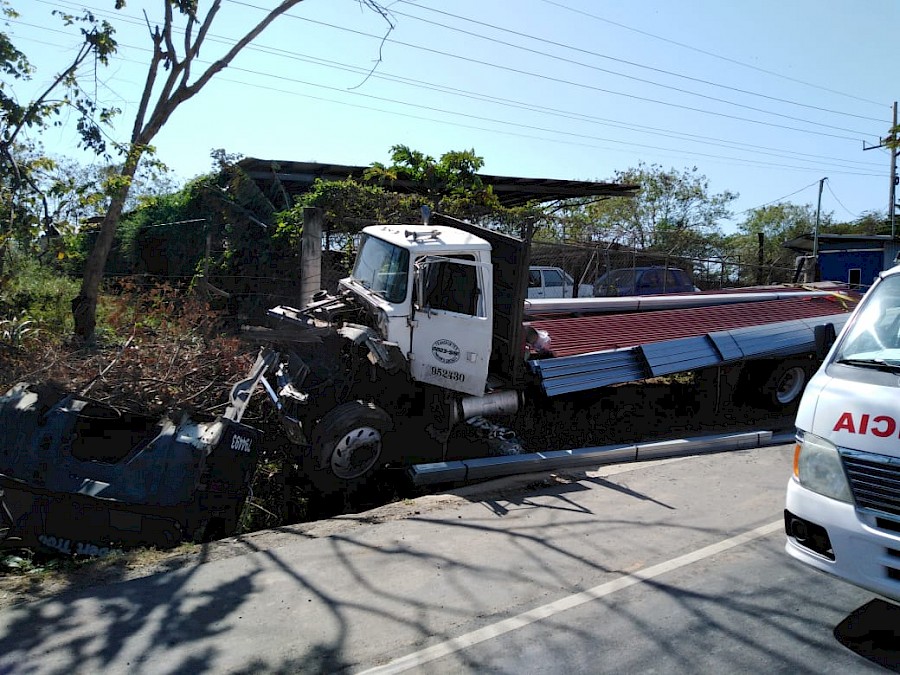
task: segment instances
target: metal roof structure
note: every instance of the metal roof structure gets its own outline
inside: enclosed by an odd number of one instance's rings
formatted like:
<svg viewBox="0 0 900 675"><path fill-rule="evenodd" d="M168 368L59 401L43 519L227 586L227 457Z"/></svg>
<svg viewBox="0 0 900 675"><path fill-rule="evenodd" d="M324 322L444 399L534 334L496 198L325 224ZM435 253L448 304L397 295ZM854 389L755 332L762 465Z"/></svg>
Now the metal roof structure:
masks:
<svg viewBox="0 0 900 675"><path fill-rule="evenodd" d="M818 237L819 245L826 244L850 244L865 245L865 244L882 246L887 243L892 241L892 237L887 234L866 235L854 234L819 233ZM783 247L799 252L812 252L814 244L814 233L808 233L794 238L783 243Z"/></svg>
<svg viewBox="0 0 900 675"><path fill-rule="evenodd" d="M349 178L360 180L369 167L249 158L244 158L237 164L260 188L267 196L284 199L283 207L293 206L294 198L310 189L316 179L340 181ZM486 185L490 185L503 206L510 207L523 205L531 201L546 202L579 197L592 197L603 198L632 196L641 186L614 183L538 178L500 176L477 174ZM398 180L392 182L390 188L398 192L412 192L410 181Z"/></svg>

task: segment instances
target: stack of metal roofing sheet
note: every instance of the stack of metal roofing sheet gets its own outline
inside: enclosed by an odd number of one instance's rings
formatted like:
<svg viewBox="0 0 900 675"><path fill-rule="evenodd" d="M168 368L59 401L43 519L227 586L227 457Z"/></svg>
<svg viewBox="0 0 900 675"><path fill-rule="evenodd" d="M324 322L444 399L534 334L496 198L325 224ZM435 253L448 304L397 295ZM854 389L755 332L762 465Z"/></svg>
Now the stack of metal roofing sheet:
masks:
<svg viewBox="0 0 900 675"><path fill-rule="evenodd" d="M534 317L549 317L562 314L574 315L607 314L652 311L756 302L766 302L783 299L794 299L802 297L834 297L835 291L814 290L799 288L787 288L778 290L757 291L741 289L724 292L707 292L658 295L614 297L563 298L533 298L525 301L525 314Z"/></svg>
<svg viewBox="0 0 900 675"><path fill-rule="evenodd" d="M832 323L839 331L849 316L849 309L820 298L809 298L757 304L664 311L636 314L536 321L530 326L548 332L553 358L535 358L528 365L540 377L545 394L554 396L729 363L751 358L780 357L811 352L815 349L814 329L817 324Z"/></svg>

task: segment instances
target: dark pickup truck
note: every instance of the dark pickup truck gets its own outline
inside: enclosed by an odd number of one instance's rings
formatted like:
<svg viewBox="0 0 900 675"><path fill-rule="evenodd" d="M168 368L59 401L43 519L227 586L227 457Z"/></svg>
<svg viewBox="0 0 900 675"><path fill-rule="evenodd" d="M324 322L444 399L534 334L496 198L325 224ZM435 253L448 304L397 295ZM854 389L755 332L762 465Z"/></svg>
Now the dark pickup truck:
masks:
<svg viewBox="0 0 900 675"><path fill-rule="evenodd" d="M594 284L594 297L600 297L642 295L690 292L697 291L688 274L683 269L667 267L635 267L611 270L599 277Z"/></svg>

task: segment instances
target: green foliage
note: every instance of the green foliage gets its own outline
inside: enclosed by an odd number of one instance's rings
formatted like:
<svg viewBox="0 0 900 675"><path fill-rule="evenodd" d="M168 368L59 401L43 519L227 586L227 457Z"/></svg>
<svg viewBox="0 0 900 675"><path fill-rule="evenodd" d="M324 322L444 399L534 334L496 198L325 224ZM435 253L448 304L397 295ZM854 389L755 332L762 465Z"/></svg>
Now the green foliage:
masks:
<svg viewBox="0 0 900 675"><path fill-rule="evenodd" d="M37 330L34 326L34 322L24 318L15 317L11 319L0 319L0 345L5 345L9 347L16 348L20 347L26 338L35 336Z"/></svg>
<svg viewBox="0 0 900 675"><path fill-rule="evenodd" d="M788 203L780 203L751 210L738 226L738 233L727 238L726 247L735 259L744 263L740 270L738 282L748 284L760 281L764 283L777 283L789 281L792 277L795 253L783 247L784 242L799 236L813 232L815 224L815 210L809 205L802 206ZM756 266L759 252L759 234L763 234L763 269L760 280ZM821 220L822 231L827 230L831 222L831 214L826 214Z"/></svg>
<svg viewBox="0 0 900 675"><path fill-rule="evenodd" d="M277 214L274 241L298 252L303 228L303 209L307 207L320 207L324 213L324 229L340 247L367 225L390 222L421 222L420 208L426 201L418 195L404 195L390 191L380 186L363 184L351 179L340 181L324 181L317 178L311 190L300 197L295 207Z"/></svg>
<svg viewBox="0 0 900 675"><path fill-rule="evenodd" d="M474 149L461 151L450 151L443 154L439 160L403 145L396 145L391 148L392 163L389 167L376 161L364 174L364 181L392 188L398 188L423 196L434 210L457 215L468 214L480 216L499 208L499 203L490 186L485 186L477 172L485 165L483 158L476 155Z"/></svg>
<svg viewBox="0 0 900 675"><path fill-rule="evenodd" d="M612 198L587 205L585 209L592 227L591 239L620 243L641 249L703 257L712 253L710 242L716 242L721 235L719 221L729 216L728 206L738 195L729 191L711 195L707 178L698 172L696 167L679 171L675 169L664 170L660 166L639 164L637 167L617 172L613 181L620 183L641 185L640 190L634 198Z"/></svg>
<svg viewBox="0 0 900 675"><path fill-rule="evenodd" d="M26 317L35 322L43 331L60 336L71 329L71 315L70 306L71 300L78 292L78 283L58 274L48 267L40 264L36 259L22 255L15 255L12 259L7 271L10 275L0 287L0 316L9 320L19 316L19 321Z"/></svg>
<svg viewBox="0 0 900 675"><path fill-rule="evenodd" d="M106 141L99 125L109 124L117 109L101 107L80 85L79 68L90 58L105 66L117 47L112 26L87 11L80 16L54 11L66 26L80 24L82 44L76 49L69 65L50 79L50 83L37 98L30 100L13 89L15 82L30 80L35 71L24 53L15 46L6 31L0 31L0 69L6 77L0 83L0 225L0 268L4 252L12 240L29 247L40 230L48 231L53 227L54 215L49 204L61 194L59 185L52 181L47 185L46 174L54 169L54 161L44 156L37 140L47 128L64 124L64 114L73 112L82 147L104 154ZM9 17L17 16L6 0L0 0L0 14Z"/></svg>

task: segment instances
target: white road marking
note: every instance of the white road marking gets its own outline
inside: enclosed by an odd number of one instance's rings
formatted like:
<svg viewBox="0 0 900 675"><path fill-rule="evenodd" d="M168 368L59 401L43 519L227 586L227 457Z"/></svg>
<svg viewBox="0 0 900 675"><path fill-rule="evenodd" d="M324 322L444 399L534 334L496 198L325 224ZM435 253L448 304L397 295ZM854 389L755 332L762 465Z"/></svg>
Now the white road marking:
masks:
<svg viewBox="0 0 900 675"><path fill-rule="evenodd" d="M692 564L773 533L784 527L783 521L779 520L766 525L639 571L599 585L585 591L571 595L512 617L431 646L396 659L386 664L363 671L360 675L400 673L449 655L584 604L656 577Z"/></svg>

